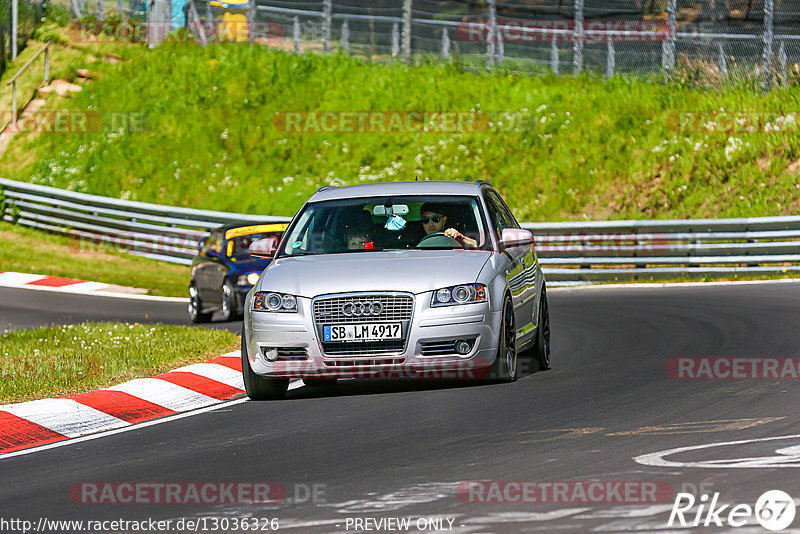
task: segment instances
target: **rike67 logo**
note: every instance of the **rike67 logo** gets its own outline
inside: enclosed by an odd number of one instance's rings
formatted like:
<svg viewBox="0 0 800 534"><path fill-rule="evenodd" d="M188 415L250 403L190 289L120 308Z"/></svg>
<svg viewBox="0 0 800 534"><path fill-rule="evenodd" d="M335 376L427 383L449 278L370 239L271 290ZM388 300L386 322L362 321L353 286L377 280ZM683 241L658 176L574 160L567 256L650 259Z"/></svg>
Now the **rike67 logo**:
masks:
<svg viewBox="0 0 800 534"><path fill-rule="evenodd" d="M793 500L787 493L780 490L770 490L760 496L753 508L748 504L719 504L719 492L714 493L710 500L707 494L702 495L697 503L694 495L687 493L677 493L668 522L668 526L696 527L723 526L739 527L756 522L766 529L772 531L779 531L788 528L795 518L796 506ZM698 508L693 510L696 503Z"/></svg>

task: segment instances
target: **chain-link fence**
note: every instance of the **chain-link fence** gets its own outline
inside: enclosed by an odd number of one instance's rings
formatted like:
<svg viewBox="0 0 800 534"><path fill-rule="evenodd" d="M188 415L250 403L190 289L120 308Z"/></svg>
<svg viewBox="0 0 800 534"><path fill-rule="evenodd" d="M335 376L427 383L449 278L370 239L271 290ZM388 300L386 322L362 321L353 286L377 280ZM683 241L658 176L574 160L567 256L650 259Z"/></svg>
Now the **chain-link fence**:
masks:
<svg viewBox="0 0 800 534"><path fill-rule="evenodd" d="M44 0L37 1L21 0L0 0L0 75L4 72L9 61L13 60L18 53L24 48L27 42L32 36L43 15L45 4Z"/></svg>
<svg viewBox="0 0 800 534"><path fill-rule="evenodd" d="M213 26L234 9L245 15L249 40L268 39L299 51L304 49L341 50L362 55L420 61L433 57L454 58L467 68L496 68L535 73L572 73L591 70L608 76L622 72L650 73L668 70L702 71L704 76L723 79L734 74L752 77L767 86L799 74L795 64L800 61L800 0L371 0L252 0L237 4L206 0L194 1L200 18Z"/></svg>

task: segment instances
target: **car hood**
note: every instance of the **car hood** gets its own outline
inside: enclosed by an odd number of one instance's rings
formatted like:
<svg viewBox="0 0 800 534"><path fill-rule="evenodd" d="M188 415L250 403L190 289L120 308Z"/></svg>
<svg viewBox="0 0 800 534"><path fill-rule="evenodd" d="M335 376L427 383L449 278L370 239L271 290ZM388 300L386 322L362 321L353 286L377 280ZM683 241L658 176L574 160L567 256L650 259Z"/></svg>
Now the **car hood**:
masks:
<svg viewBox="0 0 800 534"><path fill-rule="evenodd" d="M261 272L269 265L271 261L270 259L251 258L237 258L236 261L228 260L228 265L233 269L243 273L250 272Z"/></svg>
<svg viewBox="0 0 800 534"><path fill-rule="evenodd" d="M260 283L259 290L282 292L310 298L324 294L367 291L405 291L417 294L453 285L475 282L483 266L491 256L491 251L457 250L412 250L350 253L281 258L273 261L267 269Z"/></svg>

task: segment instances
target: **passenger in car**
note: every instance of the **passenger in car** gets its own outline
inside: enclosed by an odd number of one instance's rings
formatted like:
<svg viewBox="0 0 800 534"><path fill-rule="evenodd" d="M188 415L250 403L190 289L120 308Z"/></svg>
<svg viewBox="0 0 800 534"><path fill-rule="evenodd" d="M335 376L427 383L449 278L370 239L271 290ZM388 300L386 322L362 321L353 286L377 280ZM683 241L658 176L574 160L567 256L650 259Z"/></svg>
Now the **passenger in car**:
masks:
<svg viewBox="0 0 800 534"><path fill-rule="evenodd" d="M466 236L454 228L447 228L447 216L448 210L445 204L441 204L432 202L427 202L420 207L421 223L426 235L441 233L459 242L465 248L477 248L478 245L476 240Z"/></svg>

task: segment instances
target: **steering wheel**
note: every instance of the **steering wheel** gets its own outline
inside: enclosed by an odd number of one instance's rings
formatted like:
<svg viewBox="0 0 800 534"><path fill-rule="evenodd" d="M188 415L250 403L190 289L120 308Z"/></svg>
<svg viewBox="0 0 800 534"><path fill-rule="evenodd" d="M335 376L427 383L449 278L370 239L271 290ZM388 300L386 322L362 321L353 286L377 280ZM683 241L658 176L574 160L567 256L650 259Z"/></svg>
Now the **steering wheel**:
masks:
<svg viewBox="0 0 800 534"><path fill-rule="evenodd" d="M434 232L436 233L429 234L422 238L417 245L417 248L428 248L451 247L457 246L463 248L463 245L458 241L448 236L443 232Z"/></svg>

